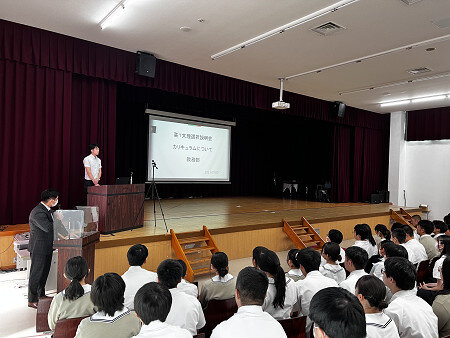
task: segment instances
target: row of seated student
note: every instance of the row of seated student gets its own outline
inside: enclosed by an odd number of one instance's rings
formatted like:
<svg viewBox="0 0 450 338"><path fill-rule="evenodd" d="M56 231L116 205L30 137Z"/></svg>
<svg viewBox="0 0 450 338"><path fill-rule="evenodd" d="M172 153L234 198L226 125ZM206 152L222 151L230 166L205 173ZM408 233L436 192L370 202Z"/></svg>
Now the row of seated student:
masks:
<svg viewBox="0 0 450 338"><path fill-rule="evenodd" d="M450 276L450 259L443 257L437 289L432 307L416 295L416 268L408 259L408 252L405 247L385 239L380 244L379 252L383 260L373 265L369 274L364 270L370 258L367 250L355 245L346 249L344 265L349 275L344 281L342 273L334 273L338 268L330 269L326 266L339 266L342 236L338 230L330 230L321 254L309 248L289 251L287 259L291 269L285 276L277 255L267 248L258 247L253 250L253 268L244 268L235 279L228 271L228 260L225 253L215 253L210 262L215 275L200 291L200 300L204 306L210 299L226 299L234 297L240 309L233 317L215 328L212 337L257 337L286 337L276 319L287 319L295 312L308 317L306 330L313 326L316 336L341 337L345 335L376 337L436 337L450 334ZM156 274L141 268L148 256L148 249L142 245L134 245L128 252L127 257L131 268L121 277L114 273L108 273L97 278L91 287L84 282L89 267L81 256L70 259L66 265L65 277L71 280L69 287L54 298L49 313L49 326L53 329L58 319L91 316L80 323L76 337L129 337L137 335L144 337L177 336L181 337L195 335L205 324L202 306L197 299L198 291L193 295L187 294L195 289L182 285L194 285L182 280L187 270L178 260L165 260L159 266ZM355 226L355 236L358 240L370 242L371 231L368 235L364 227ZM349 306L348 311L356 311L353 318L341 310ZM448 240L450 236L443 235L439 237L440 242ZM134 309L139 319L129 309ZM343 321L336 326L330 325L337 322ZM363 314L363 318L357 318L358 314ZM387 308L384 301L390 302Z"/></svg>

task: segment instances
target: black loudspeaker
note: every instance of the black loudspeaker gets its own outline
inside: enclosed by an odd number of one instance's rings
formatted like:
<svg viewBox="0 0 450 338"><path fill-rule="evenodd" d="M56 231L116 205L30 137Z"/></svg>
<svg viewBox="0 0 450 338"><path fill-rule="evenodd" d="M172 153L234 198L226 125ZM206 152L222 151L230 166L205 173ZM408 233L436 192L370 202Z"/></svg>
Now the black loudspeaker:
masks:
<svg viewBox="0 0 450 338"><path fill-rule="evenodd" d="M149 53L139 51L137 52L136 63L136 68L135 73L139 74L140 75L149 77L154 78L155 74L156 63L156 59L155 56Z"/></svg>
<svg viewBox="0 0 450 338"><path fill-rule="evenodd" d="M371 194L370 199L370 203L373 204L377 204L381 203L381 198L380 194Z"/></svg>
<svg viewBox="0 0 450 338"><path fill-rule="evenodd" d="M338 117L341 118L345 116L346 105L344 103L337 101L333 103L333 109L332 107L333 114L337 114Z"/></svg>

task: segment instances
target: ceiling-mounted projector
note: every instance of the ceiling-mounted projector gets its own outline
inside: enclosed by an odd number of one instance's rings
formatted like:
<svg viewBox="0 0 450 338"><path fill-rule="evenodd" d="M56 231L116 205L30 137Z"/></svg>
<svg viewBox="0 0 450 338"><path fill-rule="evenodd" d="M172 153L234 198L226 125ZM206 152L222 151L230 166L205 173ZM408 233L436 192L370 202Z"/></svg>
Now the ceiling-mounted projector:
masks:
<svg viewBox="0 0 450 338"><path fill-rule="evenodd" d="M283 101L283 88L284 78L280 78L280 100L272 103L272 108L277 109L288 109L290 108L290 104L286 102Z"/></svg>

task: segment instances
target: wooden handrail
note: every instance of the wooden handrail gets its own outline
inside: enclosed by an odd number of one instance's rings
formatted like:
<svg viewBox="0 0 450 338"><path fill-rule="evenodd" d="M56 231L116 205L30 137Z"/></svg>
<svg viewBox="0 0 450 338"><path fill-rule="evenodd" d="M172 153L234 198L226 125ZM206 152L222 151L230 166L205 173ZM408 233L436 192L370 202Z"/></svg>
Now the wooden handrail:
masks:
<svg viewBox="0 0 450 338"><path fill-rule="evenodd" d="M176 255L178 258L183 260L186 264L187 265L186 278L188 281L193 282L194 280L194 273L192 268L183 250L173 229L170 229L171 237L171 243Z"/></svg>
<svg viewBox="0 0 450 338"><path fill-rule="evenodd" d="M319 247L320 248L322 248L325 243L325 242L306 219L303 216L301 220L303 225L308 227L312 232L314 239L315 240L320 242Z"/></svg>
<svg viewBox="0 0 450 338"><path fill-rule="evenodd" d="M203 226L204 234L204 236L208 238L207 243L207 245L212 246L215 248L212 252L213 253L219 252L218 246L216 244L209 231L206 226Z"/></svg>
<svg viewBox="0 0 450 338"><path fill-rule="evenodd" d="M400 214L409 221L411 221L412 220L412 216L406 211L402 208L400 208Z"/></svg>
<svg viewBox="0 0 450 338"><path fill-rule="evenodd" d="M403 216L392 209L390 209L390 216L394 221L395 222L401 223L401 224L410 226L412 229L412 227L411 223L406 220Z"/></svg>

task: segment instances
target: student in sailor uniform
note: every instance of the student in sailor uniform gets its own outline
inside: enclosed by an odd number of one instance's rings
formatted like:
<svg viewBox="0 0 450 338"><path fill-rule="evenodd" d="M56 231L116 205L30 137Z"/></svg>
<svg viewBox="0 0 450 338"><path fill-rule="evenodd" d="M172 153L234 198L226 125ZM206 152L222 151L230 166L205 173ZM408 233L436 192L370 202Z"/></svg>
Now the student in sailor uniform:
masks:
<svg viewBox="0 0 450 338"><path fill-rule="evenodd" d="M192 296L196 298L199 296L198 289L196 285L185 280L185 278L187 271L187 266L186 264L183 260L179 259L177 261L179 262L182 267L182 277L181 282L177 285L177 289L181 290L187 294Z"/></svg>
<svg viewBox="0 0 450 338"><path fill-rule="evenodd" d="M381 280L374 276L363 276L358 281L356 285L356 290L355 294L362 305L364 309L366 321L367 338L385 338L383 337L395 338L399 337L396 325L395 324L392 319L382 312L389 305L385 302L386 292L386 287Z"/></svg>
<svg viewBox="0 0 450 338"><path fill-rule="evenodd" d="M257 267L259 262L260 255L265 252L269 251L270 250L265 247L261 246L258 246L254 248L252 252L252 265L255 267Z"/></svg>
<svg viewBox="0 0 450 338"><path fill-rule="evenodd" d="M336 229L330 229L328 233L326 238L326 242L330 242L338 244L340 246L343 240L343 236L342 232ZM340 249L341 260L336 262L339 264L343 264L345 261L345 250L343 250L341 246ZM321 265L327 264L326 263L325 258L324 260L322 257L321 261Z"/></svg>
<svg viewBox="0 0 450 338"><path fill-rule="evenodd" d="M124 338L131 337L139 333L141 327L141 323L134 313L133 313L123 305L124 301L125 284L121 276L115 273L106 273L95 280L93 284L90 296L93 303L97 308L98 312L88 318L83 319L80 323L75 337L80 338L89 338L93 337L100 338L123 337Z"/></svg>
<svg viewBox="0 0 450 338"><path fill-rule="evenodd" d="M333 279L339 284L341 282L346 279L346 275L345 270L336 262L341 260L340 252L340 248L338 244L330 242L324 244L322 248L322 257L326 260L326 264L320 267L319 271L326 277Z"/></svg>
<svg viewBox="0 0 450 338"><path fill-rule="evenodd" d="M150 337L159 338L183 338L192 337L189 331L175 326L170 325L165 322L170 310L172 303L172 297L170 291L164 285L153 282L150 282L141 287L136 294L134 304L135 310L137 315L143 324L139 334L135 336L141 338Z"/></svg>
<svg viewBox="0 0 450 338"><path fill-rule="evenodd" d="M300 270L300 267L296 259L296 256L300 250L296 249L292 249L288 252L287 259L287 263L290 269L286 274L286 276L296 282L297 281L301 279L304 279L304 277Z"/></svg>

